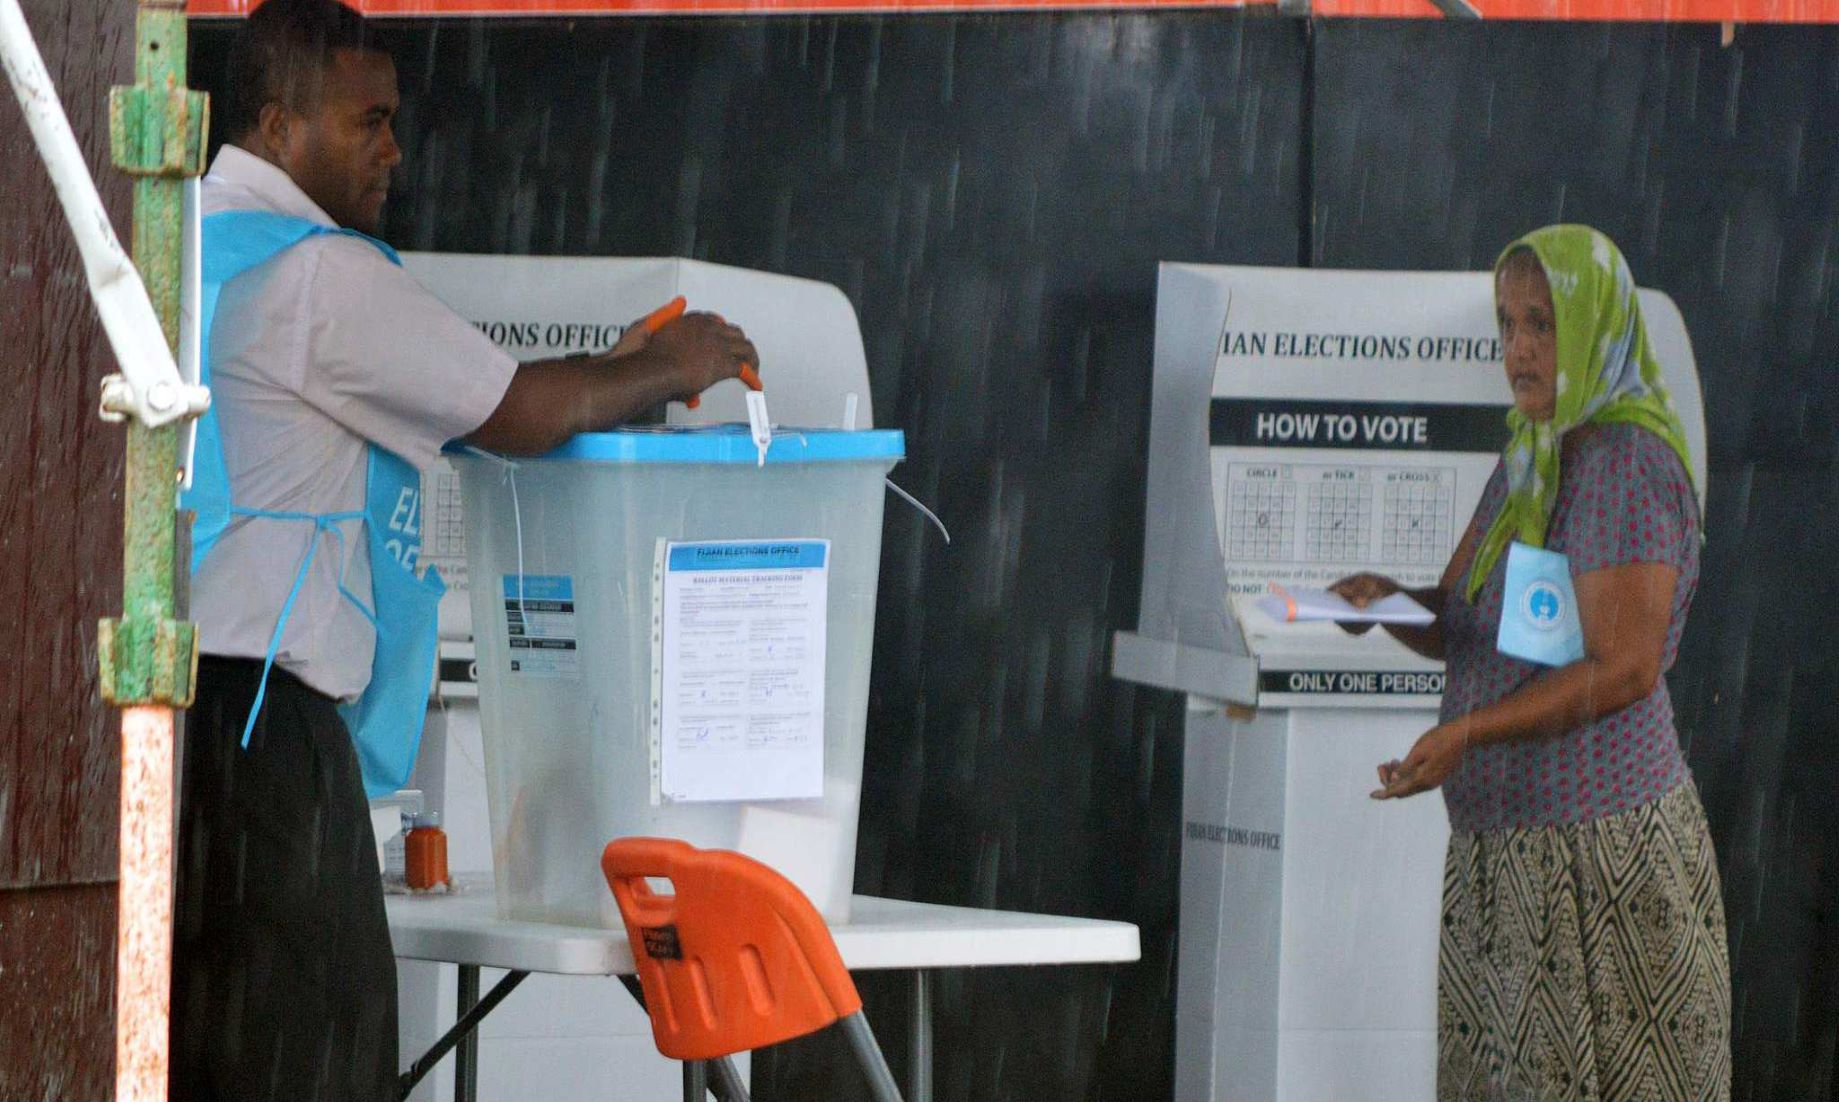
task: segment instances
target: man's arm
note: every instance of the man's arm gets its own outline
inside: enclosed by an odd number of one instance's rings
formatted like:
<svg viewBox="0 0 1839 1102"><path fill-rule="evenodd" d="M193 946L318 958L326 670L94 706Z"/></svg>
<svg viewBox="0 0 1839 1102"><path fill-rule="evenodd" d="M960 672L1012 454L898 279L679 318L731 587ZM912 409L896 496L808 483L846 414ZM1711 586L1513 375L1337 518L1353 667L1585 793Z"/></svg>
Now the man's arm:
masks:
<svg viewBox="0 0 1839 1102"><path fill-rule="evenodd" d="M715 315L694 312L663 326L653 335L634 329L635 338L605 355L536 361L520 365L494 412L467 438L468 442L503 454L528 455L550 451L579 433L608 430L664 402L699 394L720 381L737 376L743 364L758 364L758 353L742 331Z"/></svg>

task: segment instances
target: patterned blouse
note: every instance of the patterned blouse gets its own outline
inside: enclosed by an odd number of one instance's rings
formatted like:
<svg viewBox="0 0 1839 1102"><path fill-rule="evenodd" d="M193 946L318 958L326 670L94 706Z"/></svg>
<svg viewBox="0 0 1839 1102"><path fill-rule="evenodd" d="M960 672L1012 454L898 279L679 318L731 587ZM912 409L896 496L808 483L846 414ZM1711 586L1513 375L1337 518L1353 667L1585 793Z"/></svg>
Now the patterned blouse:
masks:
<svg viewBox="0 0 1839 1102"><path fill-rule="evenodd" d="M1697 499L1675 452L1658 436L1629 424L1611 424L1577 432L1567 442L1560 489L1548 529L1547 548L1568 555L1573 576L1602 568L1637 563L1665 563L1679 571L1659 679L1644 700L1558 737L1472 747L1442 787L1453 831L1476 832L1530 828L1592 820L1640 807L1664 796L1688 778L1664 673L1673 665L1698 575L1700 532ZM1501 654L1495 644L1501 613L1506 556L1501 557L1472 605L1463 597L1460 583L1449 592L1442 616L1448 676L1440 717L1446 723L1507 696L1546 668ZM1482 496L1473 525L1484 532L1503 505L1505 469L1498 465Z"/></svg>

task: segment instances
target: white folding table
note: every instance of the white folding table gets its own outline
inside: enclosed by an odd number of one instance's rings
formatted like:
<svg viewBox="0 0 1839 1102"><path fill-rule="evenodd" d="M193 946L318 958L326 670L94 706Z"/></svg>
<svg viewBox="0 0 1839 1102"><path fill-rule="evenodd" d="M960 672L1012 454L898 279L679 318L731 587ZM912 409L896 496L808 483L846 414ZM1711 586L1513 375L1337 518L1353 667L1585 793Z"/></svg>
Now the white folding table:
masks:
<svg viewBox="0 0 1839 1102"><path fill-rule="evenodd" d="M1130 923L937 905L855 895L849 921L830 925L833 939L849 970L912 970L915 976L907 1102L932 1102L932 1039L930 972L944 968L1118 963L1139 959L1138 929ZM386 902L395 955L402 958L457 964L460 972L456 1025L405 1076L405 1091L451 1049L456 1049L455 1098L461 1102L474 1102L477 1070L475 1026L530 972L621 977L634 988L636 964L625 932L499 919L489 877L461 876L459 893L447 895L388 896ZM479 970L484 966L509 972L483 1000L479 994Z"/></svg>

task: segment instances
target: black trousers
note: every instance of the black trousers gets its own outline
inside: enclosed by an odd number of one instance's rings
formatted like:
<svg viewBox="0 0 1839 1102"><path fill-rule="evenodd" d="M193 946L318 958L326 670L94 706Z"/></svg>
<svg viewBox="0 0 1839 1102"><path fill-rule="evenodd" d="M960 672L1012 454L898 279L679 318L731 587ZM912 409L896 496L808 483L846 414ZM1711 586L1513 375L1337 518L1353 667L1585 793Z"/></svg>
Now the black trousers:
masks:
<svg viewBox="0 0 1839 1102"><path fill-rule="evenodd" d="M270 672L266 697L246 751L239 744L261 674L261 662L207 657L201 659L197 700L188 717L180 801L173 983L171 1096L174 1102L381 1102L398 1099L397 987L373 834L355 750L332 701L278 668Z"/></svg>

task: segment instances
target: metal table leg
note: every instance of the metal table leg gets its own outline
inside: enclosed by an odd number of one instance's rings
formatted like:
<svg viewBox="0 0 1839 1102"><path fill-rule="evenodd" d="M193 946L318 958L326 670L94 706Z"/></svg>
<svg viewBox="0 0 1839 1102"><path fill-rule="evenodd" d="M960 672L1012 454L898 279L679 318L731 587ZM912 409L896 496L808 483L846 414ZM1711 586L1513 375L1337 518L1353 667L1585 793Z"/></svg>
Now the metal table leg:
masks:
<svg viewBox="0 0 1839 1102"><path fill-rule="evenodd" d="M455 1102L475 1102L477 1091L477 1035L469 1030L459 1041L455 1056ZM458 993L456 1022L464 1021L479 1001L479 966L460 964L458 975Z"/></svg>
<svg viewBox="0 0 1839 1102"><path fill-rule="evenodd" d="M467 1075L456 1075L456 1097L469 1102L476 1094L476 1029L479 1023L527 977L527 972L509 971L482 1000L478 997L479 971L477 966L459 965L459 1009L454 1025L400 1076L400 1097L406 1099L416 1085L452 1050L459 1047L461 1055L456 1056L456 1067L470 1069Z"/></svg>
<svg viewBox="0 0 1839 1102"><path fill-rule="evenodd" d="M931 997L931 971L917 968L914 974L914 984L910 1041L910 1055L907 1102L933 1102L933 1035Z"/></svg>

